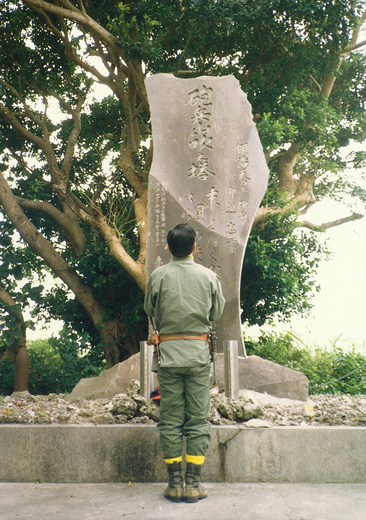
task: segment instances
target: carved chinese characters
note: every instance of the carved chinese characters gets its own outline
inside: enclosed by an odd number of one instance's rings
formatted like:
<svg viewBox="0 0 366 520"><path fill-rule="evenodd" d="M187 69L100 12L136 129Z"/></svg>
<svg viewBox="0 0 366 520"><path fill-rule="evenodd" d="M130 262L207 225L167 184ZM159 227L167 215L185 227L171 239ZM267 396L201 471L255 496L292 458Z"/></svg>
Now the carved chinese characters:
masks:
<svg viewBox="0 0 366 520"><path fill-rule="evenodd" d="M212 88L202 85L202 89L196 89L188 93L188 98L186 103L195 108L195 112L191 119L192 126L191 133L191 138L188 145L197 152L194 161L189 169L188 177L194 177L202 180L206 180L211 176L215 176L215 173L209 169L209 162L208 153L212 148L212 144L213 138L210 134L210 120L212 105Z"/></svg>
<svg viewBox="0 0 366 520"><path fill-rule="evenodd" d="M239 290L244 251L254 217L267 186L268 172L260 141L251 116L251 107L233 75L220 78L204 77L186 80L178 79L169 74L159 74L146 79L146 83L151 110L154 150L154 156L149 180L148 241L147 274L170 259L165 247L167 231L180 222L187 222L197 231L197 248L195 259L219 274L227 303L218 327L218 351L222 350L222 340L238 340L240 354L243 350L240 316L240 299Z"/></svg>

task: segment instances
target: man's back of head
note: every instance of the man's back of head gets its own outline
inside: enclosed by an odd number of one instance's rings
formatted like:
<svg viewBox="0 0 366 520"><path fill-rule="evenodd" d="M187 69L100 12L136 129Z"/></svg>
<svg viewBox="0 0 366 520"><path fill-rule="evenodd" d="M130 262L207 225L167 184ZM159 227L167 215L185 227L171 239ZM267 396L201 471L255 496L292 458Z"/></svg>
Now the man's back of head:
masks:
<svg viewBox="0 0 366 520"><path fill-rule="evenodd" d="M191 254L193 250L195 243L196 237L196 233L187 223L179 224L169 231L167 237L167 242L171 253L174 257L181 258L185 257Z"/></svg>

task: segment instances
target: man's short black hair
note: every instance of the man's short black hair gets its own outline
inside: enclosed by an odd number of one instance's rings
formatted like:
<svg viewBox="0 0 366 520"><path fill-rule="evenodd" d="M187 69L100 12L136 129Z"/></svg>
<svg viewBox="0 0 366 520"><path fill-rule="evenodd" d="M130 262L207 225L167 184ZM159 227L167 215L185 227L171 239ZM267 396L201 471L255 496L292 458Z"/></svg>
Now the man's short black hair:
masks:
<svg viewBox="0 0 366 520"><path fill-rule="evenodd" d="M191 254L196 240L196 233L187 223L179 224L169 231L167 237L167 242L171 252L174 257L182 258L187 256Z"/></svg>

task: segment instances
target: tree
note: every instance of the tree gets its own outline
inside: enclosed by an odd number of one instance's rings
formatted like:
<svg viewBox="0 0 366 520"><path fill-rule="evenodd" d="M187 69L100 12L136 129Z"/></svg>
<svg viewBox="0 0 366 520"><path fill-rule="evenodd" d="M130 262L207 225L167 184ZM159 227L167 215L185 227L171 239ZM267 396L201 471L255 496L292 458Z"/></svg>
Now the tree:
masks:
<svg viewBox="0 0 366 520"><path fill-rule="evenodd" d="M0 318L2 323L1 330L0 362L6 359L14 364L20 348L26 347L26 333L28 328L33 328L34 325L31 320L25 320L23 311L30 301L36 302L41 300L42 286L39 282L42 277L42 263L35 256L32 250L15 239L14 231L7 221L0 219ZM34 277L34 272L40 273L40 278ZM27 282L20 287L19 284L26 278Z"/></svg>
<svg viewBox="0 0 366 520"><path fill-rule="evenodd" d="M16 354L18 353L19 349L26 346L26 328L21 307L17 303L9 293L0 284L0 305L9 314L8 318L9 326L8 331L3 331L3 336L5 336L5 340L8 340L8 347L1 357L0 362L4 359L8 359L15 364L16 358ZM10 338L6 338L7 334ZM8 334L5 332L11 332Z"/></svg>
<svg viewBox="0 0 366 520"><path fill-rule="evenodd" d="M266 236L267 243L276 240L281 224L272 227L272 234L263 232L269 224L304 210L335 187L337 183L329 183L326 172L340 173L346 164L340 152L352 139L360 142L366 138L365 97L365 56L358 51L366 44L357 40L365 17L365 2L342 0L337 2L276 0L256 2L242 0L90 1L5 0L1 5L0 68L0 129L3 170L0 174L0 204L4 217L20 234L23 240L63 282L75 299L67 303L89 328L91 323L100 335L108 365L113 365L134 351L138 337L132 339L124 317L108 299L110 283L103 287L103 270L107 268L111 279L118 280L126 293L136 295L136 286L143 292L146 284L147 185L153 150L149 124L149 109L144 80L147 73L171 72L181 77L234 73L249 97L271 171L269 192L255 219L254 237ZM99 83L110 90L110 96L100 100L95 88ZM289 302L298 288L288 285ZM252 274L262 285L261 268ZM360 166L362 158L359 154L351 159ZM60 112L57 118L51 115L54 107ZM270 315L273 309L267 308L261 316ZM360 213L352 213L349 218L360 218Z"/></svg>

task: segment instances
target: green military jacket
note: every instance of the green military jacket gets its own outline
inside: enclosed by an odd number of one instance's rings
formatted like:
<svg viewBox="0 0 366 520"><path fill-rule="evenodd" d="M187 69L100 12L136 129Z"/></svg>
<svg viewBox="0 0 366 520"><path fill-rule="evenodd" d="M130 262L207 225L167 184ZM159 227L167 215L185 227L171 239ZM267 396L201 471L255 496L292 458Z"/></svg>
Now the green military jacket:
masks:
<svg viewBox="0 0 366 520"><path fill-rule="evenodd" d="M182 258L174 258L170 263L156 269L149 278L145 297L144 308L148 316L154 317L157 329L160 334L187 334L198 335L209 333L212 327L212 322L217 321L222 314L225 302L219 277L211 270L201 265L195 263L192 256ZM207 342L196 340L169 340L160 344L160 367L188 367L207 364L211 361ZM157 361L154 355L153 370L157 370Z"/></svg>

